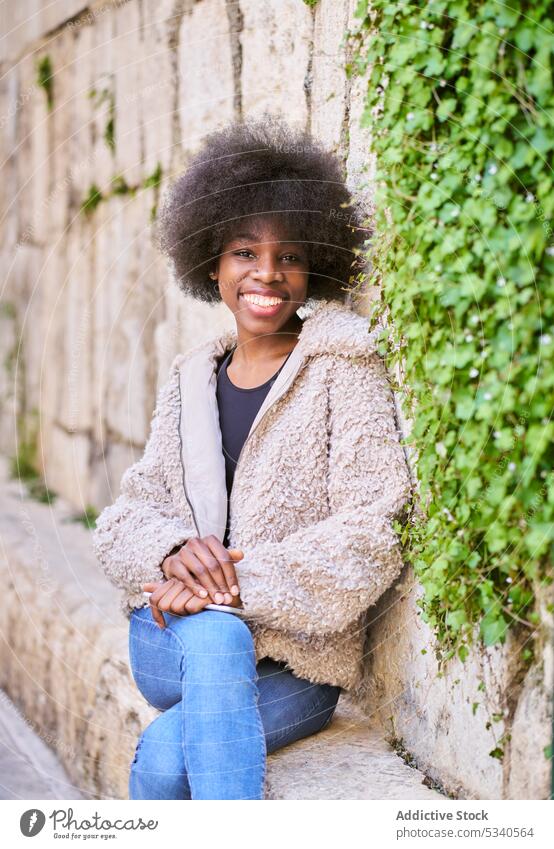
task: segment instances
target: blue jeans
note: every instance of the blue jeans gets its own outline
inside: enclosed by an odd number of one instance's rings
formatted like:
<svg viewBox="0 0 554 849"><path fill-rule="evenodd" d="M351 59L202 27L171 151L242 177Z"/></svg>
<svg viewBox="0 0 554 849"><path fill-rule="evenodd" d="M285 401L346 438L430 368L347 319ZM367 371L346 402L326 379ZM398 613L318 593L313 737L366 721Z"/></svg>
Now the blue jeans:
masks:
<svg viewBox="0 0 554 849"><path fill-rule="evenodd" d="M148 606L132 612L130 619L129 650L131 669L138 688L148 702L162 712L140 736L131 767L129 782L129 799L263 799L266 768L266 754L320 730L330 723L341 691L340 687L327 684L315 684L292 674L284 663L265 657L257 665L252 634L246 622L232 613L207 609L185 617L165 613L166 629L160 629L153 620Z"/></svg>

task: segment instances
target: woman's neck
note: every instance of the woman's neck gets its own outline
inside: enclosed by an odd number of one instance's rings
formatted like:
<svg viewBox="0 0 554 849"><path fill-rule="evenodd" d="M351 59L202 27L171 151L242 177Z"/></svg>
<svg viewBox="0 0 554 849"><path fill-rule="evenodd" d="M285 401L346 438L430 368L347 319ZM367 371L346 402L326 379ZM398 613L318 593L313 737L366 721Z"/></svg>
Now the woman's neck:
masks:
<svg viewBox="0 0 554 849"><path fill-rule="evenodd" d="M237 342L236 349L233 355L233 361L237 367L250 368L255 367L265 362L272 361L285 356L294 348L297 343L299 334L302 328L303 322L296 313L288 322L276 331L259 334L254 334L237 324Z"/></svg>

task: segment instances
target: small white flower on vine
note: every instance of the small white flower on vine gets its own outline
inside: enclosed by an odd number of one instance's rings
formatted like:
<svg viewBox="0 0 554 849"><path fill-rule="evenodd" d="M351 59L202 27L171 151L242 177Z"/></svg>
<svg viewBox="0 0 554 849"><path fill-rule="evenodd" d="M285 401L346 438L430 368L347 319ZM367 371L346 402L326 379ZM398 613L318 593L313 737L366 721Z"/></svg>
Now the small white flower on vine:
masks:
<svg viewBox="0 0 554 849"><path fill-rule="evenodd" d="M413 120L413 119L415 116L413 112L409 112L408 114L407 112L406 119L409 121Z"/></svg>
<svg viewBox="0 0 554 849"><path fill-rule="evenodd" d="M525 199L528 204L534 200L534 196L532 193L528 193Z"/></svg>
<svg viewBox="0 0 554 849"><path fill-rule="evenodd" d="M494 175L497 173L498 169L498 167L494 164L490 166L488 170L489 175Z"/></svg>
<svg viewBox="0 0 554 849"><path fill-rule="evenodd" d="M469 372L469 376L472 378L478 377L479 373L479 371L477 368L473 367L472 367Z"/></svg>
<svg viewBox="0 0 554 849"><path fill-rule="evenodd" d="M487 400L491 400L492 398L492 394L489 392L485 392L483 396L484 399Z"/></svg>
<svg viewBox="0 0 554 849"><path fill-rule="evenodd" d="M478 323L479 321L479 317L477 314L473 314L470 318L470 323L474 325Z"/></svg>
<svg viewBox="0 0 554 849"><path fill-rule="evenodd" d="M474 180L477 182L480 182L482 178L483 177L479 174L477 174L474 176Z"/></svg>
<svg viewBox="0 0 554 849"><path fill-rule="evenodd" d="M496 285L499 287L504 287L506 283L506 281L504 277L501 276L497 278Z"/></svg>
<svg viewBox="0 0 554 849"><path fill-rule="evenodd" d="M474 336L470 333L468 333L467 335L466 333L465 340L466 342L470 342L473 341Z"/></svg>
<svg viewBox="0 0 554 849"><path fill-rule="evenodd" d="M516 463L512 462L511 461L508 465L508 469L511 471L515 471L516 467Z"/></svg>
<svg viewBox="0 0 554 849"><path fill-rule="evenodd" d="M549 345L552 341L552 337L548 334L544 334L540 336L540 340L541 344L545 345Z"/></svg>

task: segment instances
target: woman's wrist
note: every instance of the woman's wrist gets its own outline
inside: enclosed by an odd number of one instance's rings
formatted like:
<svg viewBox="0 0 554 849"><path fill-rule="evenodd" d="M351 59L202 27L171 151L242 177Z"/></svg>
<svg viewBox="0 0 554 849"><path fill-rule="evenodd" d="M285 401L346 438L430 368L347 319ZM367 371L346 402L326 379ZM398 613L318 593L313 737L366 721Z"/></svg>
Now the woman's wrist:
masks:
<svg viewBox="0 0 554 849"><path fill-rule="evenodd" d="M179 551L180 551L182 547L186 544L186 541L182 543L175 546L164 559L161 565L161 570L166 578L172 577L166 573L166 565L171 557Z"/></svg>

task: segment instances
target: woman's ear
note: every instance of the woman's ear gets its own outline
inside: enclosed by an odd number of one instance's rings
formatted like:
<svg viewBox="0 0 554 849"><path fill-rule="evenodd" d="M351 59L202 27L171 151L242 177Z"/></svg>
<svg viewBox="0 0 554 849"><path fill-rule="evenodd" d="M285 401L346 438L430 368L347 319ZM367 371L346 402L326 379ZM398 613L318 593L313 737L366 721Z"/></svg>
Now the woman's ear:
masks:
<svg viewBox="0 0 554 849"><path fill-rule="evenodd" d="M212 282L213 290L219 290L218 275L218 270L217 265L208 272L208 275Z"/></svg>

